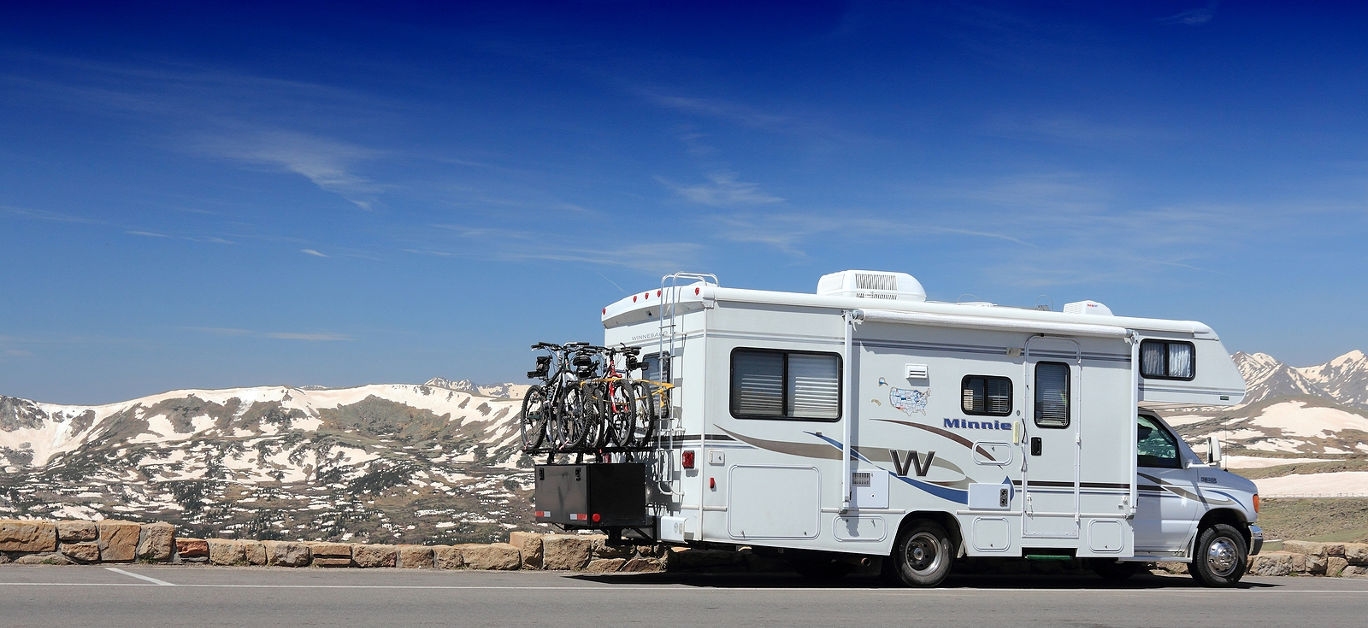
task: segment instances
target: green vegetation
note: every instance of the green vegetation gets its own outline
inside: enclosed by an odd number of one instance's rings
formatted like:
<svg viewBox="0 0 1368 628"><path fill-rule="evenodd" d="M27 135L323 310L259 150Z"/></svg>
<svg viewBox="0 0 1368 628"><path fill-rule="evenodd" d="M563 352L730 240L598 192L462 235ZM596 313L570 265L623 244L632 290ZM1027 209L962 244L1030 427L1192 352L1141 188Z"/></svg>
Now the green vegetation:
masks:
<svg viewBox="0 0 1368 628"><path fill-rule="evenodd" d="M1281 540L1300 540L1334 542L1368 542L1368 498L1329 498L1325 499L1262 499L1258 523L1264 529L1266 538Z"/></svg>

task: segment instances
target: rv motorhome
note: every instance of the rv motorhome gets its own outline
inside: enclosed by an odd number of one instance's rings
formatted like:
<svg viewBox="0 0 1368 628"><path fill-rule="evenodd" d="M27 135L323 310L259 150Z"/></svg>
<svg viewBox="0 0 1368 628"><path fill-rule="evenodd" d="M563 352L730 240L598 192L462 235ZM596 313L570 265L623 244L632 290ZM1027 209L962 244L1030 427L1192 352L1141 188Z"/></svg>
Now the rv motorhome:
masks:
<svg viewBox="0 0 1368 628"><path fill-rule="evenodd" d="M938 586L961 557L1065 556L1085 560L1105 576L1124 577L1147 561L1187 562L1195 579L1208 586L1233 586L1262 544L1255 484L1220 468L1218 442L1203 460L1151 408L1163 404L1234 405L1245 397L1245 384L1214 330L1197 322L1117 316L1095 300L1069 303L1062 310L929 301L919 281L905 273L850 270L822 276L814 294L723 288L713 276L681 273L664 277L661 286L622 299L603 308L604 345L640 347L646 364L636 376L672 383L653 442L642 451L605 454L583 464L537 465L537 520L669 543L763 547L825 561L842 555L882 557L886 575L910 586Z"/></svg>

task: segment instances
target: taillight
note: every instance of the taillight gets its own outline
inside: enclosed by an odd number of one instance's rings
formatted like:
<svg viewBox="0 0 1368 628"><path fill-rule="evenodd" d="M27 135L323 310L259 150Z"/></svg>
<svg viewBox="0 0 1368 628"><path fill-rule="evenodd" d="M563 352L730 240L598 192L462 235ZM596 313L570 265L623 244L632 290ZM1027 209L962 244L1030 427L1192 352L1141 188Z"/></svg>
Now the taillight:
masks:
<svg viewBox="0 0 1368 628"><path fill-rule="evenodd" d="M686 450L682 452L681 457L682 467L685 469L693 469L695 465L695 452L691 450Z"/></svg>

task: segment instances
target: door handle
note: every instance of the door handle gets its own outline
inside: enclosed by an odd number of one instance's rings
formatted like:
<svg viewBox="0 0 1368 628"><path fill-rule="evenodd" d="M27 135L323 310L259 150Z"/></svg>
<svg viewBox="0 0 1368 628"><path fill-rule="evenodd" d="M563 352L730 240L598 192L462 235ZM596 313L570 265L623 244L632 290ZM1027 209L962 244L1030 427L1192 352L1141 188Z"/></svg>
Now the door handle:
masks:
<svg viewBox="0 0 1368 628"><path fill-rule="evenodd" d="M1042 454L1042 441L1041 437L1032 437L1030 441L1031 455L1038 456Z"/></svg>

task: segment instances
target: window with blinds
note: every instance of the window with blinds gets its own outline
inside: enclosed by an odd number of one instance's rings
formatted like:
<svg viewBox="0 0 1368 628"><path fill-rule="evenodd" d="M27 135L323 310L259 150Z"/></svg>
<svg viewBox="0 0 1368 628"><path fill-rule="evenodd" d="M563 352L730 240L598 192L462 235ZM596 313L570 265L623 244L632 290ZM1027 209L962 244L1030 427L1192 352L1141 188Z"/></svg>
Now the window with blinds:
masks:
<svg viewBox="0 0 1368 628"><path fill-rule="evenodd" d="M840 360L838 354L782 351L759 349L735 349L731 357L730 409L733 417L747 419L785 419L834 421L840 419Z"/></svg>
<svg viewBox="0 0 1368 628"><path fill-rule="evenodd" d="M1195 347L1191 342L1155 340L1143 340L1141 344L1141 373L1145 378L1192 380L1195 376Z"/></svg>
<svg viewBox="0 0 1368 628"><path fill-rule="evenodd" d="M1035 368L1034 422L1037 426L1049 428L1064 428L1070 425L1070 373L1068 364L1051 362L1039 362Z"/></svg>
<svg viewBox="0 0 1368 628"><path fill-rule="evenodd" d="M1012 382L1008 377L969 375L962 379L962 411L966 414L974 415L1005 416L1010 415L1012 408Z"/></svg>

